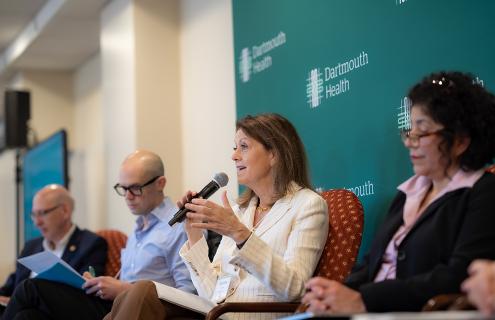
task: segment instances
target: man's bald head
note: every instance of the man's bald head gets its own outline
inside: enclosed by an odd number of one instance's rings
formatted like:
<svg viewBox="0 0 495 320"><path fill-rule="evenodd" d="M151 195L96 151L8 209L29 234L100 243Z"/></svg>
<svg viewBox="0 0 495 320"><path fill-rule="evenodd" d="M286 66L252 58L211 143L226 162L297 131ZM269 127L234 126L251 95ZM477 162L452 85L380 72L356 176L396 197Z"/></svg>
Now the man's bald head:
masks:
<svg viewBox="0 0 495 320"><path fill-rule="evenodd" d="M46 201L55 205L59 205L66 204L70 210L71 214L74 209L74 200L69 191L64 187L60 185L56 184L51 184L44 187L36 193L33 201L37 199L42 199Z"/></svg>
<svg viewBox="0 0 495 320"><path fill-rule="evenodd" d="M51 184L44 187L36 193L33 199L32 217L35 224L42 234L45 239L52 243L56 242L63 238L65 234L69 231L72 225L72 213L74 209L74 200L68 190L63 186L55 184Z"/></svg>
<svg viewBox="0 0 495 320"><path fill-rule="evenodd" d="M118 185L125 188L135 188L139 189L135 192L126 191L124 195L127 204L132 213L138 215L144 215L150 212L162 202L164 198L163 190L166 184L166 179L164 175L164 167L161 158L156 154L147 150L137 150L125 158L120 168Z"/></svg>
<svg viewBox="0 0 495 320"><path fill-rule="evenodd" d="M125 158L121 166L131 165L141 169L142 170L142 174L150 176L164 176L165 172L163 163L160 157L156 154L150 151L146 150L136 150Z"/></svg>

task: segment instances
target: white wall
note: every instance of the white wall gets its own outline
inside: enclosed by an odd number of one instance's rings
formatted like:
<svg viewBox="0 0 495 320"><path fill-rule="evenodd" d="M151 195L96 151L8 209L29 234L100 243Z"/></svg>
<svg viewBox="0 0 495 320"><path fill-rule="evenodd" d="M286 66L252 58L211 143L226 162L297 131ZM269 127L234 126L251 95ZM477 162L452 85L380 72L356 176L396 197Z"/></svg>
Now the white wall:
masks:
<svg viewBox="0 0 495 320"><path fill-rule="evenodd" d="M16 253L16 215L15 194L15 151L5 151L0 156L0 183L2 192L0 192L0 220L2 221L0 224L0 252L3 254L0 254L0 285L2 285L8 274L14 270Z"/></svg>
<svg viewBox="0 0 495 320"><path fill-rule="evenodd" d="M183 178L183 183L186 189L198 190L211 180L214 173L224 171L229 177L230 181L228 187L229 193L232 197L236 197L238 192L235 168L231 159L234 138L235 124L235 98L232 11L230 0L207 0L203 1L189 0L182 0L181 5L181 77L182 109L183 161L184 165ZM212 198L219 201L218 193Z"/></svg>
<svg viewBox="0 0 495 320"><path fill-rule="evenodd" d="M161 155L165 162L169 184L165 191L175 199L182 193L181 188L198 190L211 180L215 172L224 171L229 175L231 181L228 188L232 197L237 197L237 183L235 169L230 157L232 153L235 118L234 66L231 4L229 0L210 0L206 1L182 0L180 4L180 18L174 16L174 1L162 5L152 0L114 0L103 10L102 19L101 49L102 55L102 93L106 164L106 182L108 226L130 232L134 225L134 218L130 215L122 200L114 195L111 188L116 179L118 168L124 156L137 147L147 147ZM181 47L174 48L177 38ZM180 89L180 97L175 96ZM213 199L220 200L217 194ZM151 66L148 61L155 61Z"/></svg>
<svg viewBox="0 0 495 320"><path fill-rule="evenodd" d="M107 222L110 227L119 229L127 233L131 231L134 225L134 219L122 199L111 190L117 179L120 165L125 156L135 150L136 145L135 75L134 20L132 4L130 0L114 0L104 8L101 18L101 33L100 37L102 68L102 93L104 148L105 152L105 175L104 182L105 186L103 194L107 201Z"/></svg>
<svg viewBox="0 0 495 320"><path fill-rule="evenodd" d="M101 57L98 52L74 72L74 134L72 138L74 147L71 153L70 162L71 191L76 199L76 206L73 219L78 225L93 230L103 229L107 225L106 204L105 159L103 128L103 114L101 92Z"/></svg>
<svg viewBox="0 0 495 320"><path fill-rule="evenodd" d="M183 162L182 157L181 113L180 78L180 50L179 46L180 26L179 0L135 0L135 34L136 76L135 80L136 94L136 111L137 147L152 150L161 156L164 162L167 181L165 193L173 199L177 199L183 194L182 177Z"/></svg>
<svg viewBox="0 0 495 320"><path fill-rule="evenodd" d="M148 148L158 153L164 160L168 178L167 192L174 200L186 189L198 190L211 180L215 172L224 171L230 176L229 190L232 197L237 197L237 184L234 165L230 159L233 143L235 112L233 45L231 4L229 0L210 0L206 1L182 0L180 4L180 16L175 1L161 2L154 0L114 0L104 9L101 22L102 96L106 167L106 186L108 226L130 232L134 225L134 217L130 215L121 198L116 197L111 188L115 182L119 166L124 156L139 146Z"/></svg>

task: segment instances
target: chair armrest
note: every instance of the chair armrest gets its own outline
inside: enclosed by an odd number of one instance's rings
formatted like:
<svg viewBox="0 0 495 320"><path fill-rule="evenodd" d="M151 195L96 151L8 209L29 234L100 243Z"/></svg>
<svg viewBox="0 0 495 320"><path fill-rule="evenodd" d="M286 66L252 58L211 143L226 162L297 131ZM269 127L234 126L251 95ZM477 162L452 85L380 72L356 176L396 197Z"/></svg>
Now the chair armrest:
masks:
<svg viewBox="0 0 495 320"><path fill-rule="evenodd" d="M423 306L422 311L434 311L445 310L449 309L456 299L462 296L462 294L442 294L434 297L428 300L426 304Z"/></svg>
<svg viewBox="0 0 495 320"><path fill-rule="evenodd" d="M461 295L455 299L451 305L450 304L449 310L476 310L476 307L470 303L466 295Z"/></svg>
<svg viewBox="0 0 495 320"><path fill-rule="evenodd" d="M207 314L205 320L213 320L218 318L222 315L229 312L251 313L266 312L283 312L292 313L296 310L300 303L266 302L227 302L216 306Z"/></svg>

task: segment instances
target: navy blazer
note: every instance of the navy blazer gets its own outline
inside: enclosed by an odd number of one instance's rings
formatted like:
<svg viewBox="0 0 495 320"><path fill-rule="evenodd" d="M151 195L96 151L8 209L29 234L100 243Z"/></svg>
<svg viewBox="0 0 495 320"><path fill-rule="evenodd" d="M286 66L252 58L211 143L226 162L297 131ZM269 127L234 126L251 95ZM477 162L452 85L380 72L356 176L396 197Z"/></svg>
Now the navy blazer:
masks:
<svg viewBox="0 0 495 320"><path fill-rule="evenodd" d="M90 265L94 268L97 275L103 275L107 256L107 244L105 240L94 233L87 230L81 230L77 227L70 238L61 258L65 261L81 274L87 270ZM11 296L15 288L20 282L29 277L31 270L16 262L16 271L10 275L5 283L0 289L0 295L5 296ZM27 242L24 247L19 257L20 258L44 251L42 244L44 237L38 237Z"/></svg>
<svg viewBox="0 0 495 320"><path fill-rule="evenodd" d="M397 260L396 279L374 283L373 281L381 267L382 257L389 242L397 230L403 223L403 209L406 197L404 193L399 192L392 203L389 213L376 235L369 252L363 261L350 275L346 280L346 285L360 292L368 311L373 312L400 311L419 311L430 298L439 294L460 292L460 284L467 276L467 268L474 259L495 259L495 175L486 172L471 188L462 188L447 193L429 205L398 247Z"/></svg>

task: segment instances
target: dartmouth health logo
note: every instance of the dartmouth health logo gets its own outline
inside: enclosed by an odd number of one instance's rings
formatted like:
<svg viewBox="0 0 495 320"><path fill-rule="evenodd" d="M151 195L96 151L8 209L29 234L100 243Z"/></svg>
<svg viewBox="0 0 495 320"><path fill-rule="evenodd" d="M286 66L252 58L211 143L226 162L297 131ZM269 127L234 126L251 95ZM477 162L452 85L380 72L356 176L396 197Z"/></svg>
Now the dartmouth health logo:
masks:
<svg viewBox="0 0 495 320"><path fill-rule="evenodd" d="M239 59L239 71L242 82L248 82L250 78L252 70L252 61L251 54L249 48L243 48Z"/></svg>
<svg viewBox="0 0 495 320"><path fill-rule="evenodd" d="M286 43L286 34L281 30L276 36L255 45L248 47L244 47L240 52L238 65L240 80L244 83L249 82L253 77L255 75L265 71L272 67L274 58L273 57L273 51Z"/></svg>
<svg viewBox="0 0 495 320"><path fill-rule="evenodd" d="M319 107L325 100L332 99L345 94L351 90L351 84L350 75L362 69L368 65L369 61L368 53L364 50L358 54L351 56L344 56L324 67L315 67L310 69L306 78L306 96L308 105L312 108Z"/></svg>
<svg viewBox="0 0 495 320"><path fill-rule="evenodd" d="M322 74L319 68L315 68L310 71L308 75L307 81L306 90L308 102L311 108L315 108L319 106L322 100L324 88Z"/></svg>

